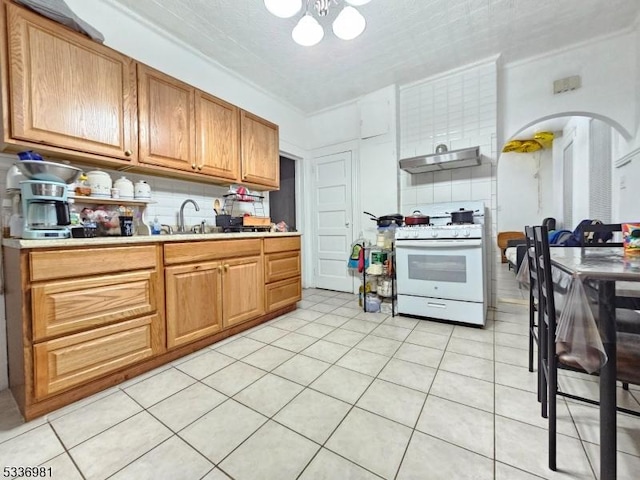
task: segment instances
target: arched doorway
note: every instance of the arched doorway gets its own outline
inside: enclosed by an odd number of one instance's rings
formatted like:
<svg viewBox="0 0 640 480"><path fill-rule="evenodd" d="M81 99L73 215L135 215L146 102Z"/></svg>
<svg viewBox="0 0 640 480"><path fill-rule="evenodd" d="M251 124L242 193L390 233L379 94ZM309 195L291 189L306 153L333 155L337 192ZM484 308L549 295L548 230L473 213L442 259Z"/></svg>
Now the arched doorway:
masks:
<svg viewBox="0 0 640 480"><path fill-rule="evenodd" d="M525 153L500 153L497 166L497 210L496 227L499 236L502 232L524 232L524 225L540 225L545 218L555 218L557 228L573 230L579 221L585 218L597 218L605 222L620 221L620 192L614 186L618 184L614 164L626 134L615 121L596 115L568 113L541 119L523 127L507 141L532 139L537 132L554 132L554 142L539 150ZM506 264L501 264L497 271L497 301L525 302L527 292L517 289L514 280L515 272Z"/></svg>

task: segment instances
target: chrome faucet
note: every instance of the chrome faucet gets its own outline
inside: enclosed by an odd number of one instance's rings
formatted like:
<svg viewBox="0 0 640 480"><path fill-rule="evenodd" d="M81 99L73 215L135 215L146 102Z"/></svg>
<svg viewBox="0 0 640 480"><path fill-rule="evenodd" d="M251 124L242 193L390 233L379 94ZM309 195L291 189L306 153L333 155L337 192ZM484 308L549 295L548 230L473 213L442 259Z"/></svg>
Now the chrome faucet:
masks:
<svg viewBox="0 0 640 480"><path fill-rule="evenodd" d="M184 218L184 208L186 204L191 203L194 207L196 211L199 211L200 209L198 205L195 201L191 199L186 199L182 204L179 211L179 217L178 232L180 233L184 233L185 231Z"/></svg>

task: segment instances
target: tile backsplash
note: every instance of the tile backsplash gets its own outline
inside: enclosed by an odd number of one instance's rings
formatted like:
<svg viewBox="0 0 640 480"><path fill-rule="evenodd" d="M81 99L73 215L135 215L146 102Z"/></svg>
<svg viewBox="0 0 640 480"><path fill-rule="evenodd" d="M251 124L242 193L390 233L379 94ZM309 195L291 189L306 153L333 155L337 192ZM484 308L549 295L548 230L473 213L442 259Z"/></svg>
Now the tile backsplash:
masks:
<svg viewBox="0 0 640 480"><path fill-rule="evenodd" d="M99 168L109 174L114 182L121 176L125 176L134 183L141 179L145 181L151 186L151 204L147 206L146 217L150 225L156 215L160 223L170 225L175 227L178 222L178 212L183 201L189 198L194 200L199 206L200 210L196 211L192 205L188 204L184 210L185 225L189 227L199 224L204 220L208 226L215 226L215 213L212 205L217 198L224 207L224 194L228 193L228 187L206 184L131 172L121 172L104 168ZM0 154L0 192L4 195L6 173L10 166L18 160L17 156L9 154ZM236 202L233 215L241 215L245 212L262 215L259 207L247 202ZM263 203L264 216L269 216L268 192L259 192L265 197ZM82 168L85 172L96 169L96 167L84 166L76 162L72 162L73 165Z"/></svg>

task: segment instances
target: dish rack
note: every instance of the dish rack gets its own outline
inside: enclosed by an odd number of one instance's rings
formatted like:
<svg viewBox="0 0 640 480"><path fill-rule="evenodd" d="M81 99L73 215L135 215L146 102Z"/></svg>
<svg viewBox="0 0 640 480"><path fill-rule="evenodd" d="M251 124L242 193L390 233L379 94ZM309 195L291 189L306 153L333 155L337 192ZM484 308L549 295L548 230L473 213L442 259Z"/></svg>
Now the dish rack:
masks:
<svg viewBox="0 0 640 480"><path fill-rule="evenodd" d="M264 196L253 194L247 194L232 193L223 195L224 203L222 213L216 216L216 225L225 229L225 231L250 231L269 230L271 227L271 219L265 215L264 202L263 204Z"/></svg>

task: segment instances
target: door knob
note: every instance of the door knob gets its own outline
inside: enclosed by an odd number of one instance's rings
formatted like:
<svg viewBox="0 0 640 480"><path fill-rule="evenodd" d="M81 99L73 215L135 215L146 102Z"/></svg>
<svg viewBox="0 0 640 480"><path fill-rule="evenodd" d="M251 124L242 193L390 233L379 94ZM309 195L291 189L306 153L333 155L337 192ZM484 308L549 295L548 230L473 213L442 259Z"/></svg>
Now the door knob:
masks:
<svg viewBox="0 0 640 480"><path fill-rule="evenodd" d="M350 222L346 221L348 222L345 222L345 227L349 227L350 226Z"/></svg>

